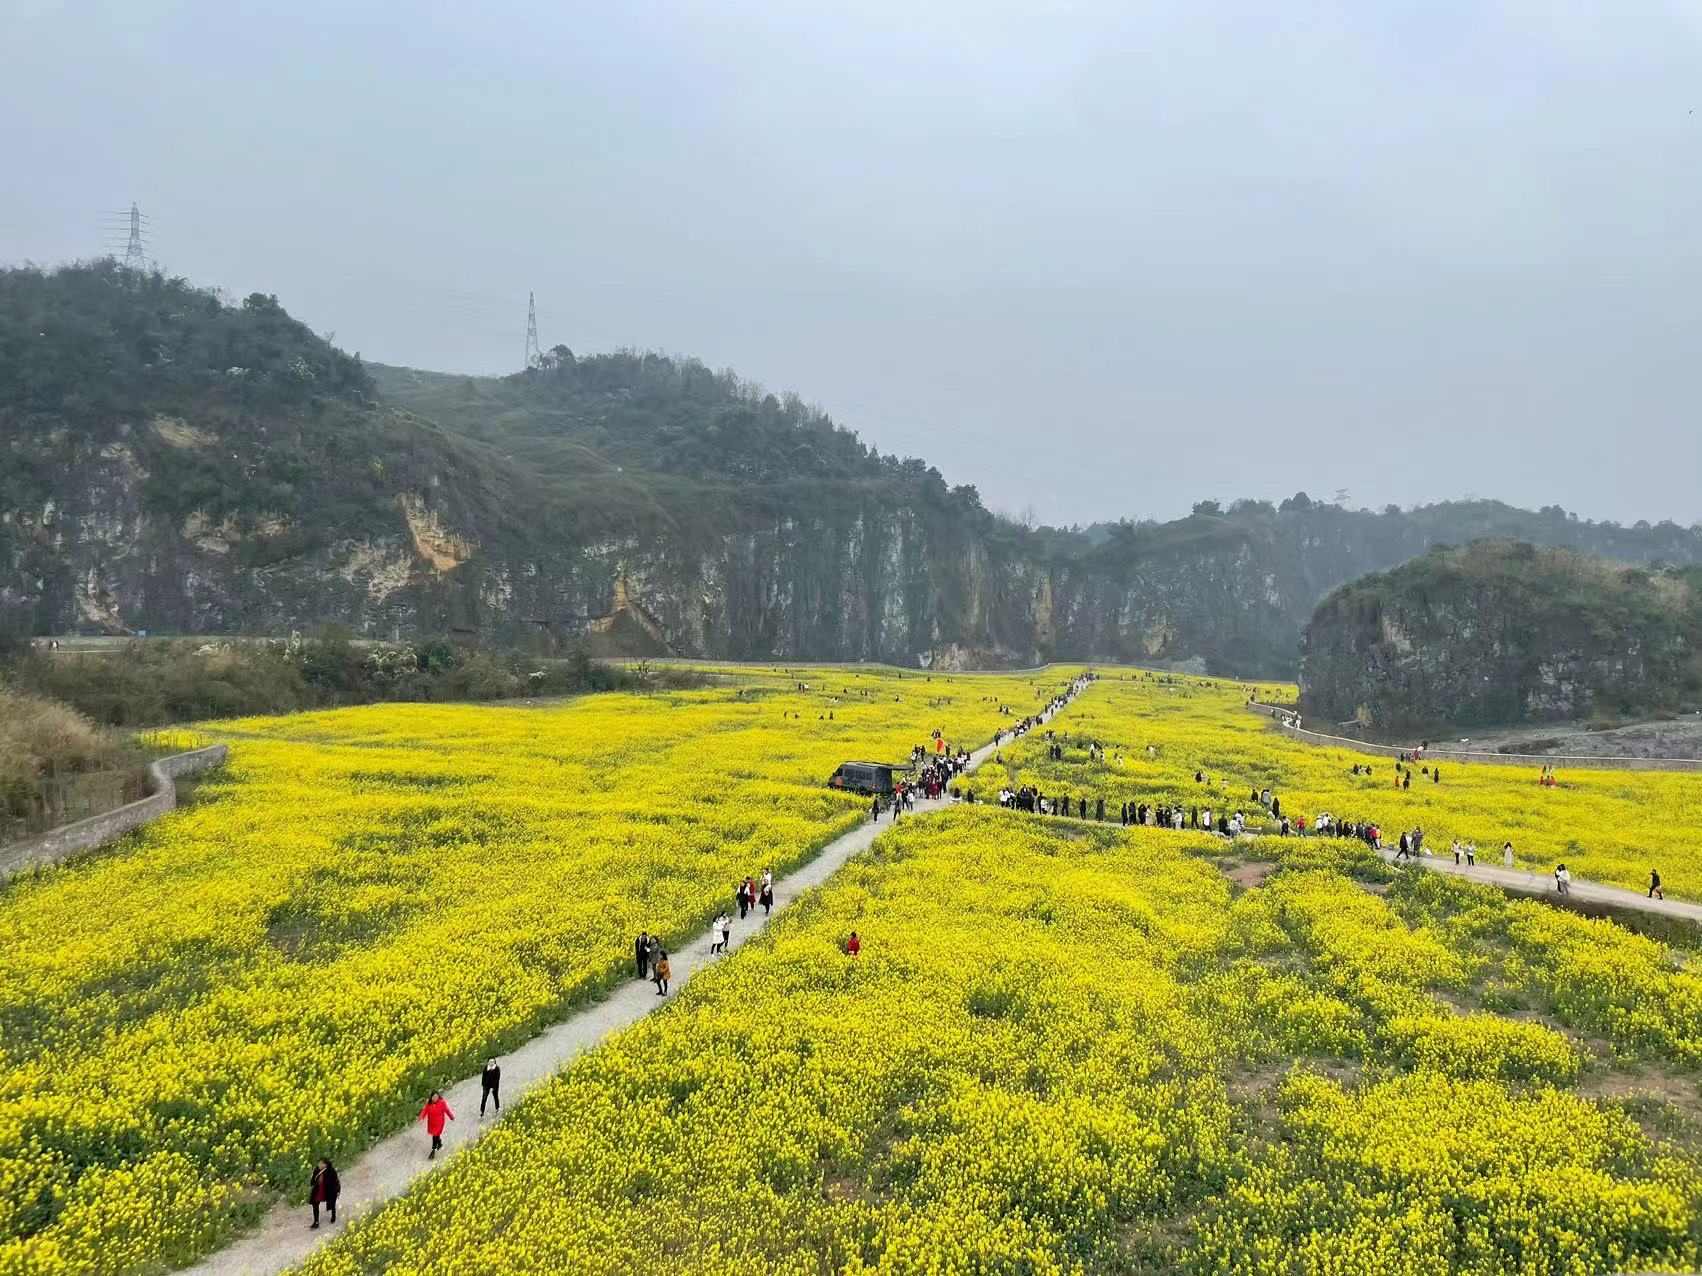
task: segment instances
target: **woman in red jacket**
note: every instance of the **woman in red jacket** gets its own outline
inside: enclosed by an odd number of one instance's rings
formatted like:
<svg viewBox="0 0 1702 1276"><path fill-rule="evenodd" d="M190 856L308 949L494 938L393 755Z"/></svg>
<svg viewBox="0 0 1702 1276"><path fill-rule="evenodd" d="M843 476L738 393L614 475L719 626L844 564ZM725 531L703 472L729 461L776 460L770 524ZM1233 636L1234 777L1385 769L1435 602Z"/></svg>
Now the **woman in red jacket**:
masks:
<svg viewBox="0 0 1702 1276"><path fill-rule="evenodd" d="M426 1122L427 1131L431 1138L431 1149L427 1159L435 1159L436 1152L442 1148L442 1136L446 1120L455 1120L454 1116L440 1092L434 1091L426 1105L421 1109L420 1118Z"/></svg>

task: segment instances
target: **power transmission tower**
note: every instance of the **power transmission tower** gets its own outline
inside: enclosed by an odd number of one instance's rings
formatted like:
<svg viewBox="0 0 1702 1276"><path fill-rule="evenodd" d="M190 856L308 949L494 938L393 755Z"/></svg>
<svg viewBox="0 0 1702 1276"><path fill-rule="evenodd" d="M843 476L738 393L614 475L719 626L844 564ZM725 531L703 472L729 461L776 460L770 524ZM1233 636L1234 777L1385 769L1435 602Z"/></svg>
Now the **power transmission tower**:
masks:
<svg viewBox="0 0 1702 1276"><path fill-rule="evenodd" d="M139 211L138 206L134 201L127 212L118 211L101 214L105 219L102 230L110 237L125 236L123 263L126 269L145 273L150 267L147 238L149 219ZM119 244L108 238L103 245L116 252Z"/></svg>
<svg viewBox="0 0 1702 1276"><path fill-rule="evenodd" d="M539 344L534 294L529 291L528 306L528 319L526 339L525 367L530 368L539 366L542 362L541 349Z"/></svg>
<svg viewBox="0 0 1702 1276"><path fill-rule="evenodd" d="M125 259L125 268L139 271L146 270L146 265L141 227L141 216L137 205L134 201L130 207L129 220L129 236Z"/></svg>

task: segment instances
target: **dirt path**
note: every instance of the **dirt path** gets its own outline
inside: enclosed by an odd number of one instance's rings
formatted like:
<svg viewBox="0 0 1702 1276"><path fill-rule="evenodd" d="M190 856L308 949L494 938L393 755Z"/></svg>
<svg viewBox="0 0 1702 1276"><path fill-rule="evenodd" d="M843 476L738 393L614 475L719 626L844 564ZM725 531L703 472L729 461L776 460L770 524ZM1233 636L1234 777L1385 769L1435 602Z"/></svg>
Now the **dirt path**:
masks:
<svg viewBox="0 0 1702 1276"><path fill-rule="evenodd" d="M277 1203L257 1229L187 1270L195 1276L257 1276L280 1272L307 1259L319 1245L340 1234L350 1221L396 1197L479 1138L498 1118L479 1118L480 1081L476 1074L442 1091L456 1119L445 1127L444 1149L436 1161L426 1161L429 1141L419 1127L398 1132L378 1142L355 1161L339 1169L342 1187L338 1225L309 1230L309 1210L291 1198ZM635 1023L666 1004L699 970L723 959L709 954L708 931L669 955L672 974L669 998L658 997L654 985L634 979L602 1001L550 1028L501 1059L504 1102L509 1107L614 1032ZM863 823L831 843L807 863L774 883L776 916L801 895L826 881L835 871L891 827L891 819ZM744 921L735 921L729 949L734 950L762 931L769 917L758 911ZM917 801L915 813L902 816L905 821L950 807L949 799ZM990 743L971 753L971 771L994 754L999 745Z"/></svg>
<svg viewBox="0 0 1702 1276"><path fill-rule="evenodd" d="M1702 905L1678 900L1649 898L1642 892L1595 883L1573 876L1569 898L1575 902L1599 904L1646 914L1702 923ZM1481 863L1475 866L1455 865L1450 852L1446 858L1421 856L1414 862L1426 869L1492 885L1523 894L1545 897L1552 903L1560 903L1552 873L1536 873ZM1380 853L1387 862L1396 863L1396 852L1386 849Z"/></svg>

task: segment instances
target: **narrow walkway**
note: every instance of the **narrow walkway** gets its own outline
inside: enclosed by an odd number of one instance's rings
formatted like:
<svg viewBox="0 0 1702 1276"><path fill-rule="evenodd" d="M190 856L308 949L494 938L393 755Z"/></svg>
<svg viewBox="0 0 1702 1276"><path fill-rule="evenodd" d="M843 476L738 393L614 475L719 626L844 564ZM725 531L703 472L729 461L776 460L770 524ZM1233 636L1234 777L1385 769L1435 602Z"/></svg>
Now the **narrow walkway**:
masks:
<svg viewBox="0 0 1702 1276"><path fill-rule="evenodd" d="M1702 759L1688 758L1645 757L1626 755L1543 755L1463 750L1440 744L1428 752L1422 761L1434 763L1447 759L1454 762L1537 768L1547 765L1563 768L1585 770L1671 771L1689 773L1702 772ZM1357 739L1337 736L1288 725L1287 717L1296 711L1294 705L1276 705L1249 700L1244 707L1272 720L1273 727L1290 740L1321 747L1338 748L1385 758L1398 758L1413 746L1384 745Z"/></svg>
<svg viewBox="0 0 1702 1276"><path fill-rule="evenodd" d="M1422 856L1410 861L1429 870L1491 885L1519 893L1545 897L1549 902L1564 906L1564 902L1599 904L1632 911L1702 923L1702 905L1673 899L1655 899L1636 891L1573 878L1568 897L1559 897L1552 873L1536 873L1482 863L1475 866L1453 864L1451 848L1445 856ZM1394 851L1386 849L1379 853L1391 864L1397 863Z"/></svg>
<svg viewBox="0 0 1702 1276"><path fill-rule="evenodd" d="M477 1074L442 1091L456 1119L445 1127L443 1152L432 1163L425 1160L430 1140L417 1125L381 1140L350 1165L340 1168L339 1223L311 1231L309 1209L292 1198L278 1202L257 1229L187 1270L194 1276L268 1276L305 1261L319 1245L339 1235L352 1220L398 1196L462 1148L476 1141L497 1118L479 1118L480 1080ZM658 997L652 984L634 979L602 1001L556 1025L500 1059L505 1103L510 1106L606 1037L666 1005L697 971L720 960L709 955L708 931L669 955L672 975L669 998ZM865 822L833 841L811 860L774 884L776 916L804 893L826 881L844 862L865 849L893 824L888 820ZM759 911L744 921L735 921L729 949L736 949L763 929L768 917ZM919 800L904 821L949 807L951 799ZM997 751L996 742L972 752L968 766L972 771Z"/></svg>

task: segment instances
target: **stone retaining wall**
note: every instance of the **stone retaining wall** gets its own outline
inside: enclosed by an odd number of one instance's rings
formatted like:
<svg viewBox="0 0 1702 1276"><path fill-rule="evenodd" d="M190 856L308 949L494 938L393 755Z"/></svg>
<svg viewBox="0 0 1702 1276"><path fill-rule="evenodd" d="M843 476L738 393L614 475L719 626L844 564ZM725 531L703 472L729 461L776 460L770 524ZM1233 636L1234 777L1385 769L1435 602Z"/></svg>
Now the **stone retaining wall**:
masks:
<svg viewBox="0 0 1702 1276"><path fill-rule="evenodd" d="M1549 764L1562 769L1571 767L1641 771L1670 771L1702 773L1702 759L1593 756L1540 755L1446 749L1437 749L1427 753L1422 761L1433 763L1443 761L1481 763L1538 768ZM1397 758L1412 747L1388 746L1291 727L1283 720L1295 710L1294 706L1249 702L1247 708L1272 718L1283 735L1309 744L1333 746L1382 757Z"/></svg>
<svg viewBox="0 0 1702 1276"><path fill-rule="evenodd" d="M175 779L199 773L225 762L229 746L219 744L154 760L148 768L155 789L151 795L102 814L59 827L31 840L0 846L0 877L31 867L55 863L81 851L95 848L176 808Z"/></svg>

